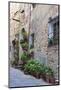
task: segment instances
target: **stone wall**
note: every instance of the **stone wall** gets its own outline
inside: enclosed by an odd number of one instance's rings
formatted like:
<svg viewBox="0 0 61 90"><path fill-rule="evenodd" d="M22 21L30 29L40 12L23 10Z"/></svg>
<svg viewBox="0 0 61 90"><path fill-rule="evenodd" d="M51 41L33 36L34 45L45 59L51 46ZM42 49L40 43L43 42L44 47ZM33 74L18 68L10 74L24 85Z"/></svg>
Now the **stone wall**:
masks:
<svg viewBox="0 0 61 90"><path fill-rule="evenodd" d="M51 67L53 67L54 72L56 72L55 78L56 77L57 79L58 70L56 69L58 65L58 48L57 47L59 46L56 46L48 47L48 22L50 17L54 18L54 17L58 16L58 6L56 5L40 5L36 4L36 7L32 10L31 17L31 33L34 33L35 34L34 41L34 58L38 60L44 64L49 65ZM56 50L56 54L55 52Z"/></svg>
<svg viewBox="0 0 61 90"><path fill-rule="evenodd" d="M50 47L48 47L48 66L49 66L54 70L55 74L55 78L59 79L58 78L58 61L59 63L58 59L59 61L58 54L58 45L54 45Z"/></svg>
<svg viewBox="0 0 61 90"><path fill-rule="evenodd" d="M15 40L17 33L19 38L17 38L19 41L19 65L21 61L21 55L23 51L22 50L20 43L20 41L22 38L21 32L22 28L26 28L25 29L27 32L28 34L30 22L30 11L31 9L30 8L31 4L17 3L10 3L10 40L11 48L10 57L12 61L12 56L14 60L14 58L12 52L13 52L12 45L12 40L14 40L14 38ZM23 12L22 13L22 11L23 11Z"/></svg>
<svg viewBox="0 0 61 90"><path fill-rule="evenodd" d="M36 6L30 10L32 5L30 4L25 4L19 3L17 4L13 3L13 6L10 7L11 12L10 13L10 39L12 42L13 38L14 40L15 34L19 33L19 63L20 61L21 56L22 52L22 49L20 45L20 39L22 38L21 35L21 29L24 28L25 28L25 29L28 33L30 29L30 36L33 32L34 34L34 58L38 60L42 63L48 65L53 68L53 69L56 73L55 77L56 76L57 78L58 70L57 71L58 63L58 46L59 45L55 46L48 47L48 22L50 17L53 18L57 16L58 16L58 6L56 5L46 5L36 4ZM13 21L12 18L13 17L15 13L16 13L15 19L16 18L17 20L18 18L20 22ZM26 11L24 12L26 13L21 13L22 10Z"/></svg>
<svg viewBox="0 0 61 90"><path fill-rule="evenodd" d="M33 33L34 32L35 33L35 48L38 48L39 49L40 46L40 49L42 49L41 51L43 51L44 50L44 52L47 46L48 46L48 21L49 21L49 17L52 17L52 18L58 15L58 6L54 6L54 5L38 5L38 4L36 5L35 9L32 11L31 18L33 20L31 21L31 33ZM37 46L37 47L36 46ZM43 47L43 48L42 47ZM44 47L45 47L45 48ZM43 49L44 48L44 49Z"/></svg>

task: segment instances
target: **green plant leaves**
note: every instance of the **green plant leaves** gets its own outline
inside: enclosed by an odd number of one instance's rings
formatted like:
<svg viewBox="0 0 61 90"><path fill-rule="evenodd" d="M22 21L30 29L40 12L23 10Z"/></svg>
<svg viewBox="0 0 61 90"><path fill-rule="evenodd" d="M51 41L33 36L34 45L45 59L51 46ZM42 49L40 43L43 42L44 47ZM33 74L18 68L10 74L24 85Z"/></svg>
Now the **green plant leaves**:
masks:
<svg viewBox="0 0 61 90"><path fill-rule="evenodd" d="M25 66L25 71L32 73L37 73L44 74L53 75L53 72L51 68L43 65L44 64L40 64L37 60L29 60Z"/></svg>
<svg viewBox="0 0 61 90"><path fill-rule="evenodd" d="M26 53L24 52L21 57L22 62L23 61L25 61L29 60L29 56L28 53Z"/></svg>

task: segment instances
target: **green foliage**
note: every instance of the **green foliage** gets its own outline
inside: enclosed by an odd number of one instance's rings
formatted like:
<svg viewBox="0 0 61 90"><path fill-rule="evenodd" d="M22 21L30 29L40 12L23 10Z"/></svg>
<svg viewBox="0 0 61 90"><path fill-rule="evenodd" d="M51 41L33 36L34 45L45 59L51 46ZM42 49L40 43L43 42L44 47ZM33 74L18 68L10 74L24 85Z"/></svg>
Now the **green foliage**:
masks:
<svg viewBox="0 0 61 90"><path fill-rule="evenodd" d="M21 32L23 36L23 40L20 40L20 44L21 44L23 51L25 48L25 52L24 50L22 55L21 58L21 60L24 62L26 62L24 68L25 71L31 74L33 74L31 73L38 75L36 74L47 75L53 75L53 72L51 68L39 63L37 60L31 59L31 57L33 54L33 50L30 50L30 52L28 52L28 45L29 47L28 43L29 45L28 41L28 37L27 33L24 28L23 28ZM49 45L52 45L53 41L53 38L49 39ZM32 48L35 46L31 45L30 49L34 49Z"/></svg>
<svg viewBox="0 0 61 90"><path fill-rule="evenodd" d="M28 40L27 33L23 27L21 31L23 37L24 38L20 40L20 44L21 44L23 50L28 51Z"/></svg>
<svg viewBox="0 0 61 90"><path fill-rule="evenodd" d="M53 72L51 68L47 67L42 64L41 65L38 61L34 60L29 60L25 66L24 68L26 69L24 70L30 73L36 73L34 74L38 73L43 75L44 74L53 75Z"/></svg>
<svg viewBox="0 0 61 90"><path fill-rule="evenodd" d="M29 55L28 54L24 52L21 57L21 60L24 62L29 60Z"/></svg>
<svg viewBox="0 0 61 90"><path fill-rule="evenodd" d="M27 38L27 33L23 27L21 31L21 32L23 36L23 39L20 40L20 43L23 50L23 55L22 53L21 59L23 62L27 62L28 59L29 61L29 54L27 53L28 49L28 38L27 40L28 36Z"/></svg>
<svg viewBox="0 0 61 90"><path fill-rule="evenodd" d="M25 66L25 71L29 71L30 73L34 72L35 73L42 73L42 66L44 65L39 64L39 62L35 60L29 60L27 64Z"/></svg>
<svg viewBox="0 0 61 90"><path fill-rule="evenodd" d="M22 48L28 48L28 43L26 42L21 44Z"/></svg>
<svg viewBox="0 0 61 90"><path fill-rule="evenodd" d="M20 41L20 44L24 43L24 40L22 38Z"/></svg>
<svg viewBox="0 0 61 90"><path fill-rule="evenodd" d="M53 76L54 72L53 71L50 67L45 66L45 70L44 71L46 75L48 75Z"/></svg>

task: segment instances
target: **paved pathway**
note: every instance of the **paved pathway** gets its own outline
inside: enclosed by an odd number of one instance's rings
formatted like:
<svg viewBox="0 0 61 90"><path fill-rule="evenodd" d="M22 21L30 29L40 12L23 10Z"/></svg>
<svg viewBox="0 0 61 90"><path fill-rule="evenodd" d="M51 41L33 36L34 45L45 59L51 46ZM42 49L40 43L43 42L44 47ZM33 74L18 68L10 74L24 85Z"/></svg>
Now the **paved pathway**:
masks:
<svg viewBox="0 0 61 90"><path fill-rule="evenodd" d="M10 87L17 87L30 86L34 86L38 85L36 86L41 85L50 85L41 79L37 79L34 77L30 75L25 75L21 70L15 69L11 67L10 68Z"/></svg>

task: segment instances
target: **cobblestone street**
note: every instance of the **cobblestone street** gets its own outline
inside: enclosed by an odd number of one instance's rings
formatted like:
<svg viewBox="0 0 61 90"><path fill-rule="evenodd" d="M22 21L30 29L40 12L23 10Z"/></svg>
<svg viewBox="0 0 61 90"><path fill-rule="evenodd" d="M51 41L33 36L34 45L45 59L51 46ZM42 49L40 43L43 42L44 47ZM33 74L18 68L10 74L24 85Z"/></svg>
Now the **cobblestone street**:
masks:
<svg viewBox="0 0 61 90"><path fill-rule="evenodd" d="M30 75L26 75L21 71L17 69L15 69L11 67L10 68L10 87L19 87L28 86L32 86L45 85L50 85L41 79L37 79L34 77Z"/></svg>

